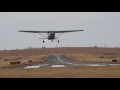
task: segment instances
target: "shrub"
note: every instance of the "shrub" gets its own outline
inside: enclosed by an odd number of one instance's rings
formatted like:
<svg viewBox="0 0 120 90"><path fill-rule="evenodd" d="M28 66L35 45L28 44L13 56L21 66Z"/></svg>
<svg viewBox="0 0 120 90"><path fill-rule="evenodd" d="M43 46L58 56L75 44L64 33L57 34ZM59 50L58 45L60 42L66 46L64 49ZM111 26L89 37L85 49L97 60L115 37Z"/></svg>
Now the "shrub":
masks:
<svg viewBox="0 0 120 90"><path fill-rule="evenodd" d="M105 58L102 56L98 57L101 58Z"/></svg>
<svg viewBox="0 0 120 90"><path fill-rule="evenodd" d="M1 60L3 58L1 57L0 57Z"/></svg>
<svg viewBox="0 0 120 90"><path fill-rule="evenodd" d="M4 61L8 61L8 59L4 59Z"/></svg>

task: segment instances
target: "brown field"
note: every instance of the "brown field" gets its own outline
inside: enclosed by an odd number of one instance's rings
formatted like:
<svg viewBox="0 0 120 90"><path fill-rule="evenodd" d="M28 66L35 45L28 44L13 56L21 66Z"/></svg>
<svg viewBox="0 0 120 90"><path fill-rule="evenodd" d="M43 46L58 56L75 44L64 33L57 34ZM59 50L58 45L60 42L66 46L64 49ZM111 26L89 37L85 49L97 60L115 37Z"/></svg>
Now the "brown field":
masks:
<svg viewBox="0 0 120 90"><path fill-rule="evenodd" d="M35 63L46 63L46 59L50 57L48 56L51 54L64 54L68 57L82 62L111 62L111 60L115 59L120 60L120 48L107 48L89 47L81 47L77 48L73 47L68 47L66 48L47 48L35 49L17 50L8 50L0 51L0 68L2 68L4 69L0 69L0 77L37 77L62 77L69 77L67 78L74 77L74 78L81 77L116 77L120 77L120 67L116 66L100 67L74 67L56 68L48 68L30 69L11 69L9 70L3 68L9 67L14 67L20 65ZM19 61L22 63L14 65L10 65L10 61L11 63L13 61ZM28 60L32 60L32 62L28 62Z"/></svg>
<svg viewBox="0 0 120 90"><path fill-rule="evenodd" d="M103 67L69 67L61 68L63 67L59 68L46 68L30 69L18 69L4 70L0 70L0 78L119 78L120 76L120 67L114 66L110 66L106 67L102 66Z"/></svg>

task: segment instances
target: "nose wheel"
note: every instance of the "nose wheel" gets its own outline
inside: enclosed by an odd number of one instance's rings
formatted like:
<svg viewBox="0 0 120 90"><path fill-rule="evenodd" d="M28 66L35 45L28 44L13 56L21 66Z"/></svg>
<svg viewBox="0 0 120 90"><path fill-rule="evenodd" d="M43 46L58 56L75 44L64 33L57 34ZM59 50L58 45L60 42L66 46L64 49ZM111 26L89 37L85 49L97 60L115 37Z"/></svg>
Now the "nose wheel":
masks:
<svg viewBox="0 0 120 90"><path fill-rule="evenodd" d="M60 42L58 39L58 44Z"/></svg>
<svg viewBox="0 0 120 90"><path fill-rule="evenodd" d="M43 44L45 42L43 39Z"/></svg>

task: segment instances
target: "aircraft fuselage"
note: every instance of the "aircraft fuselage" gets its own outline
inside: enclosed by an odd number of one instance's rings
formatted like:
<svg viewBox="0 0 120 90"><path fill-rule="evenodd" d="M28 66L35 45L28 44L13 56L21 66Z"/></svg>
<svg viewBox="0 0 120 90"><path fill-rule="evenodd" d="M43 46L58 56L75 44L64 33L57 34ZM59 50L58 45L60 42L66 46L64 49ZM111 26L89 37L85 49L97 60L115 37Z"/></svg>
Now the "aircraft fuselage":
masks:
<svg viewBox="0 0 120 90"><path fill-rule="evenodd" d="M52 40L55 39L55 33L50 33L48 36L48 40Z"/></svg>

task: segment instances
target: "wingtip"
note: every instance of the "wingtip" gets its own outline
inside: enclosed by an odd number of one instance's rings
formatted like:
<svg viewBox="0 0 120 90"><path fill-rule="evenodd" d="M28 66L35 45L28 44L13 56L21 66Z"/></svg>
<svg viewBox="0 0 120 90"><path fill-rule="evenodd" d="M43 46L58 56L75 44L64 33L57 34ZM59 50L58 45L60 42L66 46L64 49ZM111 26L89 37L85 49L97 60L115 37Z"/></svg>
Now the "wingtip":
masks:
<svg viewBox="0 0 120 90"><path fill-rule="evenodd" d="M83 31L85 30L80 30Z"/></svg>
<svg viewBox="0 0 120 90"><path fill-rule="evenodd" d="M20 32L22 32L22 30L17 31Z"/></svg>

